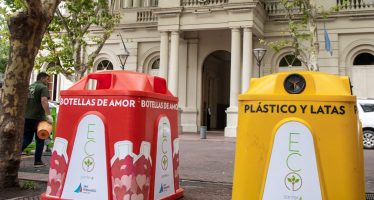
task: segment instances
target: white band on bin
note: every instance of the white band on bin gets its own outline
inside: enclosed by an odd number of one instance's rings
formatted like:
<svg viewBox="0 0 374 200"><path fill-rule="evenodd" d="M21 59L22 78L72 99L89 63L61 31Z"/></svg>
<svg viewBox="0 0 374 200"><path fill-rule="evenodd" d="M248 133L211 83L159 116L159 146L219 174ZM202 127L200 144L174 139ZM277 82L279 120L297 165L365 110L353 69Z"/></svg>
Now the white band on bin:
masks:
<svg viewBox="0 0 374 200"><path fill-rule="evenodd" d="M179 154L179 138L175 138L177 139L174 139L173 144L174 148L173 157L177 154Z"/></svg>
<svg viewBox="0 0 374 200"><path fill-rule="evenodd" d="M120 142L116 142L114 145L115 154L111 160L111 167L117 158L121 160L122 159L126 158L126 156L129 156L134 157L133 150L133 145L131 141L118 141Z"/></svg>
<svg viewBox="0 0 374 200"><path fill-rule="evenodd" d="M137 159L139 159L143 154L145 158L149 160L151 165L152 165L152 161L150 153L151 151L151 146L150 142L142 141L140 149L140 151L139 155L135 158L134 157L134 161L135 163Z"/></svg>
<svg viewBox="0 0 374 200"><path fill-rule="evenodd" d="M66 150L67 148L68 142L65 138L57 137L55 139L53 148L52 153L55 152L60 156L63 156L65 159L67 164L68 162L68 158Z"/></svg>

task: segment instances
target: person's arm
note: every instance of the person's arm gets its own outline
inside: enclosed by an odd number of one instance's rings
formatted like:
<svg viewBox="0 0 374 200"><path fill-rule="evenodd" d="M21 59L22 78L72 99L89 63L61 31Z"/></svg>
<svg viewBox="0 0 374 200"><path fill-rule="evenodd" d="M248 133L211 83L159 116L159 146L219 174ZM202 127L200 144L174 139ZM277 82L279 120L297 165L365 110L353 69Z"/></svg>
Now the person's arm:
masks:
<svg viewBox="0 0 374 200"><path fill-rule="evenodd" d="M48 102L48 98L46 97L41 97L41 103L46 115L49 116L47 115L51 115Z"/></svg>
<svg viewBox="0 0 374 200"><path fill-rule="evenodd" d="M48 101L48 97L41 97L41 103L43 108L45 112L46 117L46 121L51 124L53 123L53 119L50 112Z"/></svg>

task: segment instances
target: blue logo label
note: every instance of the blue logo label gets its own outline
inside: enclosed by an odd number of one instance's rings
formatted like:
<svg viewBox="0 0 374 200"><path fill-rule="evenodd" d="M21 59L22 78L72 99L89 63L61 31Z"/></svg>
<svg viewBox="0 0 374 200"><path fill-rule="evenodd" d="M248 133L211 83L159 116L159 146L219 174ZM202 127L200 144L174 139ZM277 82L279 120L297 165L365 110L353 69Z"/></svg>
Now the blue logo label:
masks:
<svg viewBox="0 0 374 200"><path fill-rule="evenodd" d="M159 193L162 193L164 191L162 183L160 189Z"/></svg>
<svg viewBox="0 0 374 200"><path fill-rule="evenodd" d="M81 182L75 191L73 192L78 193L82 192L82 189Z"/></svg>

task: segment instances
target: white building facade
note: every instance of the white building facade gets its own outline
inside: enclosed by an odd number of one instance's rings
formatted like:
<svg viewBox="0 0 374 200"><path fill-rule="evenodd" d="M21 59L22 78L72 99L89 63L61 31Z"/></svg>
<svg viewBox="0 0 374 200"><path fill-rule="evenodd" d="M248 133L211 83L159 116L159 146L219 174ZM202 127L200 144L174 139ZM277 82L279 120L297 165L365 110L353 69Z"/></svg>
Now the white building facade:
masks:
<svg viewBox="0 0 374 200"><path fill-rule="evenodd" d="M94 62L94 70L107 69L121 70L120 58L125 52L121 39L118 35L120 32L130 54L126 63L125 70L147 73L165 78L168 83L169 90L175 95L179 97L179 105L181 112L181 127L183 132L196 132L202 126L207 126L211 130L224 130L226 137L236 137L236 132L238 105L237 96L248 89L250 78L269 74L290 69L289 64L303 69L298 61L289 63L291 48L285 48L278 52L268 49L260 69L254 61L252 50L258 47L266 48L259 43L259 39L270 41L281 40L287 31L287 22L279 2L275 0L254 1L250 0L116 0L112 6L115 11L121 13L121 22ZM331 13L327 20L322 20L318 23L320 48L319 61L320 71L338 75L350 75L354 93L361 97L374 97L374 0L349 0L347 5L342 8L339 12ZM330 37L333 54L328 53L324 48L324 23ZM317 2L323 7L330 8L339 4L340 0L324 0ZM60 84L62 89L67 87Z"/></svg>

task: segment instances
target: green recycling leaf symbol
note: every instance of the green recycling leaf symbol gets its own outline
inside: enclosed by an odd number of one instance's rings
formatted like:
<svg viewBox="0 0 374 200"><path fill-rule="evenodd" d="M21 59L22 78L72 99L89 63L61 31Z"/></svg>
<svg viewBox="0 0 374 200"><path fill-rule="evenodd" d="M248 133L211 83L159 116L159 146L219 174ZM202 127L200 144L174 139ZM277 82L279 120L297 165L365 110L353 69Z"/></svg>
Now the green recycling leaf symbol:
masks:
<svg viewBox="0 0 374 200"><path fill-rule="evenodd" d="M93 171L95 164L95 162L93 158L91 157L86 157L82 162L82 168L84 171L89 172Z"/></svg>
<svg viewBox="0 0 374 200"><path fill-rule="evenodd" d="M91 166L93 163L90 159L88 159L84 162L87 167Z"/></svg>
<svg viewBox="0 0 374 200"><path fill-rule="evenodd" d="M293 175L286 178L288 179L286 179L288 183L290 183L292 187L290 188L289 189L293 191L299 190L298 189L302 186L298 184L302 183L301 182L301 179L299 178L301 178L297 173L295 177L295 174L291 174ZM296 185L299 185L297 186L296 187L295 189L295 184Z"/></svg>

